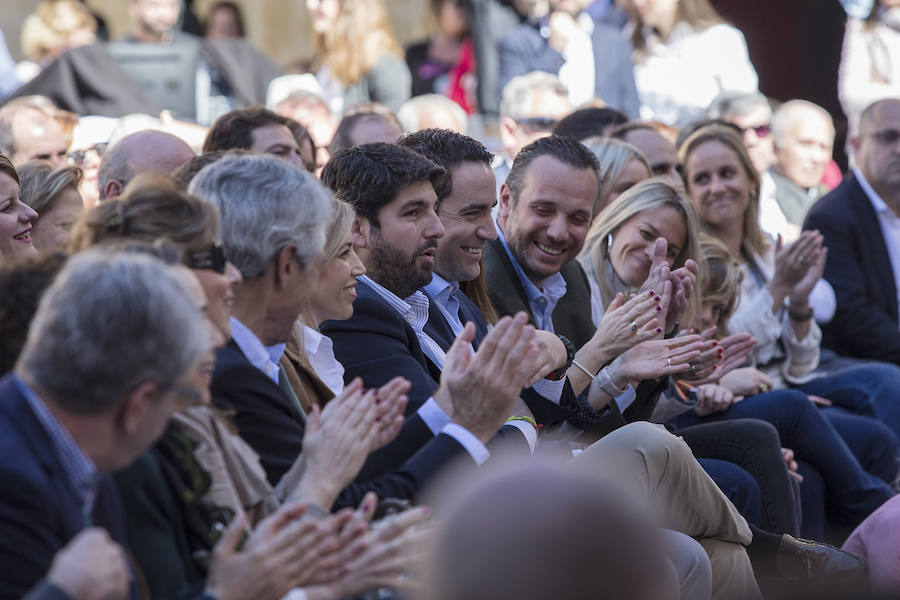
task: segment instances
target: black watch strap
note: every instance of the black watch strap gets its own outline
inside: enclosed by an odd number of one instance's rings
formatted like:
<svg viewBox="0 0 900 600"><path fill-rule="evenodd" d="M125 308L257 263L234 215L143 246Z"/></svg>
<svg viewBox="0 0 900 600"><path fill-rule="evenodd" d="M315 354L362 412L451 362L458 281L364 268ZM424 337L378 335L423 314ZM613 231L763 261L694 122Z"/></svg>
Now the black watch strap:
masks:
<svg viewBox="0 0 900 600"><path fill-rule="evenodd" d="M565 337L561 335L557 335L563 344L567 352L567 358L566 363L546 376L547 380L557 381L563 378L574 360L575 354L575 349L572 343Z"/></svg>

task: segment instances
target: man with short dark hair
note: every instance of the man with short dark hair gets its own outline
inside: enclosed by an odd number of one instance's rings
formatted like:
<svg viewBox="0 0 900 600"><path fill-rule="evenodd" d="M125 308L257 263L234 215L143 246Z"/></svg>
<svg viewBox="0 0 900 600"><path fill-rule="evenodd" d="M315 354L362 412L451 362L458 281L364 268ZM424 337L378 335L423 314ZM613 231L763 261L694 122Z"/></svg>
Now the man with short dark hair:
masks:
<svg viewBox="0 0 900 600"><path fill-rule="evenodd" d="M353 108L345 114L336 127L328 149L329 153L333 155L340 151L357 145L377 142L388 143L393 143L403 134L403 128L395 115L386 106L371 104L367 106L358 106Z"/></svg>
<svg viewBox="0 0 900 600"><path fill-rule="evenodd" d="M900 320L897 315L900 304L900 187L898 143L900 139L900 100L888 99L873 103L861 115L858 136L851 139L858 167L836 189L823 196L810 210L802 227L817 230L823 235L828 254L824 277L833 288L837 297L836 315L823 329L823 344L844 355L878 360L900 364Z"/></svg>
<svg viewBox="0 0 900 600"><path fill-rule="evenodd" d="M664 176L674 185L680 189L684 189L684 183L681 173L682 167L674 145L654 128L651 124L638 121L632 121L614 128L608 135L633 145L644 154L651 166L651 173L655 176Z"/></svg>
<svg viewBox="0 0 900 600"><path fill-rule="evenodd" d="M292 119L279 115L264 108L257 106L233 110L218 118L208 132L203 145L203 153L236 149L245 150L255 153L271 154L297 167L311 172L315 170L315 149L311 137L301 125Z"/></svg>

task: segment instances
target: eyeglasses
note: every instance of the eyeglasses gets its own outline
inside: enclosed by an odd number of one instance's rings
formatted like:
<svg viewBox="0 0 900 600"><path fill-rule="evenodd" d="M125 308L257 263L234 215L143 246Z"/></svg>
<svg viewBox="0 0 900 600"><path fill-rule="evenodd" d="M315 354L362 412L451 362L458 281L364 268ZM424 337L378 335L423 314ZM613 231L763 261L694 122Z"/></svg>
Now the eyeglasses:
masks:
<svg viewBox="0 0 900 600"><path fill-rule="evenodd" d="M531 117L516 120L516 123L527 132L530 133L548 131L554 129L558 122L558 120L550 117Z"/></svg>
<svg viewBox="0 0 900 600"><path fill-rule="evenodd" d="M187 253L185 257L185 263L189 268L196 269L209 269L224 275L227 261L225 254L225 248L222 240L217 240L208 247L200 250Z"/></svg>
<svg viewBox="0 0 900 600"><path fill-rule="evenodd" d="M760 125L751 127L747 127L743 129L744 133L751 130L755 132L756 136L760 138L768 137L771 132L771 125L767 124Z"/></svg>
<svg viewBox="0 0 900 600"><path fill-rule="evenodd" d="M102 158L108 145L108 142L100 142L86 149L71 152L68 156L69 160L75 165L79 167L83 166L84 160L87 154L87 152L92 151Z"/></svg>
<svg viewBox="0 0 900 600"><path fill-rule="evenodd" d="M900 139L900 131L893 129L887 129L860 135L869 135L879 143L879 144L887 146L894 146Z"/></svg>

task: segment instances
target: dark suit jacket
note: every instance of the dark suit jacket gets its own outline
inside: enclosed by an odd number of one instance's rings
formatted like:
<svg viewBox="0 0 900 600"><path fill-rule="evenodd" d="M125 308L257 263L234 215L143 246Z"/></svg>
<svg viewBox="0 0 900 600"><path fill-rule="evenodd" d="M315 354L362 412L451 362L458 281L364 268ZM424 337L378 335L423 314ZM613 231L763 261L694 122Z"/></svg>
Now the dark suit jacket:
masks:
<svg viewBox="0 0 900 600"><path fill-rule="evenodd" d="M305 426L299 412L278 385L250 363L233 340L217 353L215 370L211 387L214 405L233 413L233 420L240 434L260 456L261 463L270 482L275 485L296 460L301 451ZM375 479L366 481L360 478L342 491L334 507L357 506L366 492L375 491L379 498L393 498L413 499L426 482L446 463L465 453L460 444L450 436L440 435L435 438L428 432L428 443L404 445L403 465Z"/></svg>
<svg viewBox="0 0 900 600"><path fill-rule="evenodd" d="M566 292L555 307L552 317L555 332L569 339L577 351L591 338L596 329L591 319L590 288L586 275L578 262L574 260L564 266L560 271L566 283ZM497 239L487 243L485 248L484 265L491 302L500 315L511 315L521 311L528 312L531 323L535 323L526 294L513 265L501 241ZM583 411L580 419L572 422L588 430L586 439L595 439L629 422L648 419L659 397L659 393L668 386L668 377L660 381L650 380L641 382L636 389L636 398L622 415L614 402L610 402L608 413L586 415L587 408L584 392L580 399Z"/></svg>
<svg viewBox="0 0 900 600"><path fill-rule="evenodd" d="M0 468L0 592L0 598L21 598L46 574L56 553L86 526L77 495L58 459L49 436L9 375L0 380L0 454L3 458ZM121 506L116 492L109 478L104 478L97 492L92 517L93 524L106 528L114 540L124 543Z"/></svg>
<svg viewBox="0 0 900 600"><path fill-rule="evenodd" d="M596 23L591 38L594 58L595 94L610 106L623 112L631 118L637 118L639 114L639 102L633 74L632 47L618 29L603 23ZM514 77L534 71L543 71L557 75L565 61L562 55L557 52L542 35L538 24L524 23L504 35L498 42L500 69L498 96L502 93L503 87Z"/></svg>
<svg viewBox="0 0 900 600"><path fill-rule="evenodd" d="M803 225L803 229L817 229L823 234L828 253L824 276L834 289L837 299L837 311L831 322L823 328L823 344L842 354L885 361L900 364L900 338L896 286L890 259L880 225L872 205L855 176L851 174L839 186L816 202L810 210Z"/></svg>

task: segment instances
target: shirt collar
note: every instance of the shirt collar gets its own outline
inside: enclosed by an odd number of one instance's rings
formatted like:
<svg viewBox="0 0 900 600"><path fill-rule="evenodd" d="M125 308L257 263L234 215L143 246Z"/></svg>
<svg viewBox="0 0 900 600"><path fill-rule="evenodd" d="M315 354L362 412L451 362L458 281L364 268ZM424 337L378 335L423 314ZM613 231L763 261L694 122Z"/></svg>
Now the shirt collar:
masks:
<svg viewBox="0 0 900 600"><path fill-rule="evenodd" d="M17 376L13 376L13 380L19 391L24 397L38 420L50 438L55 452L69 480L82 502L84 511L90 512L92 508L92 502L101 478L101 474L93 462L84 452L71 436L64 426L56 419L34 390Z"/></svg>
<svg viewBox="0 0 900 600"><path fill-rule="evenodd" d="M237 319L233 315L230 319L232 333L232 337L250 363L263 371L268 372L264 365L271 363L277 366L285 348L285 344L281 343L269 346L265 346L253 332Z"/></svg>
<svg viewBox="0 0 900 600"><path fill-rule="evenodd" d="M315 355L318 351L323 342L328 341L330 342L330 338L328 338L319 331L304 324L302 326L302 337L304 345L304 349L307 355Z"/></svg>
<svg viewBox="0 0 900 600"><path fill-rule="evenodd" d="M865 178L860 169L856 166L854 172L860 185L867 196L876 213L881 213L886 212L893 216L893 212Z"/></svg>
<svg viewBox="0 0 900 600"><path fill-rule="evenodd" d="M422 288L425 293L435 301L446 307L451 294L459 289L459 285L457 281L449 282L436 273L434 273L431 282Z"/></svg>
<svg viewBox="0 0 900 600"><path fill-rule="evenodd" d="M427 322L429 305L427 296L419 289L409 297L402 299L367 276L359 276L358 281L362 281L368 285L395 310L399 313L416 332L421 332Z"/></svg>

